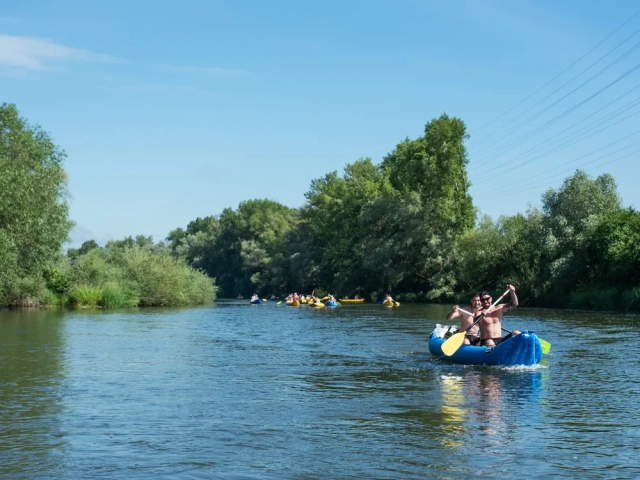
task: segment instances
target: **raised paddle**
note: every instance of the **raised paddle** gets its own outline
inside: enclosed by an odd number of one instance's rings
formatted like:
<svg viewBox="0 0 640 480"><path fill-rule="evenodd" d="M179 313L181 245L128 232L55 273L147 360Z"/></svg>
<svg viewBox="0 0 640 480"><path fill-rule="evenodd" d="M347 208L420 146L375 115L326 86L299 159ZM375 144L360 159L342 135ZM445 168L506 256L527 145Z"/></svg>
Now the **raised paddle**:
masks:
<svg viewBox="0 0 640 480"><path fill-rule="evenodd" d="M467 331L471 329L483 319L486 313L481 313L468 328L459 332L455 334L450 337L442 344L441 349L444 355L449 356L453 355L460 347L463 343ZM492 308L496 305L505 297L509 290L507 290L488 308Z"/></svg>
<svg viewBox="0 0 640 480"><path fill-rule="evenodd" d="M540 342L542 349L543 354L548 354L550 350L551 346L551 344L545 340L539 337L537 338ZM472 313L458 307L458 311L470 315L474 316L473 315ZM513 332L503 327L501 327L504 331L508 333L512 333Z"/></svg>

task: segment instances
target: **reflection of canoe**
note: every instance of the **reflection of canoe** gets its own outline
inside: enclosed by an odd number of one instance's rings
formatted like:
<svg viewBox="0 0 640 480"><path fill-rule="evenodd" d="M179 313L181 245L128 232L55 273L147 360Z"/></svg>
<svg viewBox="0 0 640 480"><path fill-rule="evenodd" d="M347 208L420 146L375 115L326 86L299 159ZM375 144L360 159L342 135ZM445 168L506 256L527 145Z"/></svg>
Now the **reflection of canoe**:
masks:
<svg viewBox="0 0 640 480"><path fill-rule="evenodd" d="M382 302L383 307L384 306L395 306L394 301L390 300L386 300Z"/></svg>
<svg viewBox="0 0 640 480"><path fill-rule="evenodd" d="M337 307L339 303L331 301L327 301L325 304L325 306L330 307Z"/></svg>
<svg viewBox="0 0 640 480"><path fill-rule="evenodd" d="M310 302L309 307L320 308L325 307L325 304L319 302L317 303L311 303Z"/></svg>
<svg viewBox="0 0 640 480"><path fill-rule="evenodd" d="M298 300L294 300L296 301L286 302L287 307L288 306L294 306L296 307L300 305L300 302Z"/></svg>
<svg viewBox="0 0 640 480"><path fill-rule="evenodd" d="M363 303L365 299L340 299L339 302L345 304L354 304Z"/></svg>
<svg viewBox="0 0 640 480"><path fill-rule="evenodd" d="M250 302L252 304L261 304L262 302L262 300L261 299L257 299Z"/></svg>
<svg viewBox="0 0 640 480"><path fill-rule="evenodd" d="M494 347L486 347L463 345L451 356L444 356L441 347L445 340L440 337L447 331L447 327L437 325L431 334L428 344L430 352L437 357L457 363L483 365L531 365L538 364L543 356L541 344L535 333L530 331L525 331L508 339Z"/></svg>

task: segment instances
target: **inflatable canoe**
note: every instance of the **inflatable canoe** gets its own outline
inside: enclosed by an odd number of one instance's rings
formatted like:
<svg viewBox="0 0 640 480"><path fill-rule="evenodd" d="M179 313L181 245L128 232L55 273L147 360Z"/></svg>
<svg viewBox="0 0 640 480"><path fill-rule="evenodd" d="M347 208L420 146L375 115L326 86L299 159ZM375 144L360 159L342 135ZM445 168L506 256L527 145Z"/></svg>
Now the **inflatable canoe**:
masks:
<svg viewBox="0 0 640 480"><path fill-rule="evenodd" d="M531 331L525 331L508 339L494 347L484 347L467 345L463 344L452 356L445 356L440 348L445 340L443 336L448 332L449 327L438 324L431 333L428 343L429 351L436 357L456 363L474 365L521 365L530 366L539 363L543 356L541 343L535 333ZM456 333L459 329L453 326L450 333Z"/></svg>
<svg viewBox="0 0 640 480"><path fill-rule="evenodd" d="M392 307L395 306L395 302L391 300L386 300L382 302L383 307L384 306L388 306Z"/></svg>
<svg viewBox="0 0 640 480"><path fill-rule="evenodd" d="M252 304L261 304L262 302L262 300L261 299L257 299L250 302Z"/></svg>
<svg viewBox="0 0 640 480"><path fill-rule="evenodd" d="M288 306L296 306L294 307L300 306L300 302L298 300L294 300L296 301L286 302L287 307Z"/></svg>
<svg viewBox="0 0 640 480"><path fill-rule="evenodd" d="M356 304L363 303L365 299L340 299L339 302L345 304Z"/></svg>
<svg viewBox="0 0 640 480"><path fill-rule="evenodd" d="M325 306L330 307L337 307L339 303L331 301L327 301L325 304Z"/></svg>
<svg viewBox="0 0 640 480"><path fill-rule="evenodd" d="M319 302L317 303L309 303L309 307L317 308L321 308L325 307L325 304L321 303L323 302Z"/></svg>

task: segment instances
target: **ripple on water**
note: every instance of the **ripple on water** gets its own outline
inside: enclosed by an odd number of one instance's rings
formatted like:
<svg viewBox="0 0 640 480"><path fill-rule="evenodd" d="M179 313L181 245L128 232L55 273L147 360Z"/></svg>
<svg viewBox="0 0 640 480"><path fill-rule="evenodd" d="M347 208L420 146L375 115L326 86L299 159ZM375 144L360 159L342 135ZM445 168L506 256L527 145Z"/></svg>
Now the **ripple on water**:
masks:
<svg viewBox="0 0 640 480"><path fill-rule="evenodd" d="M432 326L447 314L444 306L410 306L390 310L369 304L326 310L280 307L273 302L258 306L232 301L195 309L154 309L125 312L40 312L33 316L0 311L0 429L1 475L10 478L376 478L454 478L488 476L503 478L577 478L638 478L640 434L636 426L636 406L640 393L640 372L636 362L640 349L637 339L638 317L518 309L508 320L509 328L533 329L554 346L542 365L531 367L484 367L456 365L432 358L425 343Z"/></svg>

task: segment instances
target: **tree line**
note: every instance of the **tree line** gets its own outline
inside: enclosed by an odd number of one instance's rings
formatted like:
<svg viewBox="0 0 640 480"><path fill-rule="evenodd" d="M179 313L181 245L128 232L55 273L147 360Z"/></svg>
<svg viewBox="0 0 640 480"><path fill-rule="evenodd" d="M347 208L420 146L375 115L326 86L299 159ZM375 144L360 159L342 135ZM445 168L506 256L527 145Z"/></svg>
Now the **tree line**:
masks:
<svg viewBox="0 0 640 480"><path fill-rule="evenodd" d="M376 301L389 292L402 301L447 302L466 300L472 291L487 289L499 290L507 283L517 284L521 303L530 306L611 310L640 310L640 215L635 209L622 207L613 176L604 174L594 179L579 169L557 189L548 189L541 198L541 207L495 220L478 213L469 194L470 183L467 175L466 126L461 120L443 115L426 124L422 137L402 141L377 165L366 157L346 166L341 176L334 171L312 181L303 206L294 210L270 200L250 200L241 203L237 209L225 209L220 215L199 218L169 233L167 243L174 255L215 278L224 297L257 293L262 296L292 292L330 292L343 295L359 295Z"/></svg>
<svg viewBox="0 0 640 480"><path fill-rule="evenodd" d="M29 296L67 304L140 305L182 305L207 301L215 296L232 297L257 293L262 296L311 291L379 299L387 292L404 301L431 302L460 302L475 290L500 289L508 282L517 285L521 304L536 306L640 311L640 220L637 210L622 207L614 179L606 173L594 179L579 169L557 189L550 189L541 197L541 207L495 220L479 214L469 193L470 184L467 173L466 126L462 120L443 115L427 123L422 137L401 141L378 165L366 157L347 165L341 175L334 171L312 181L301 208L291 208L268 199L253 199L171 231L166 240L155 244L151 238L142 236L111 242L102 247L92 240L62 255L60 249L70 230L62 153L43 132L20 120L14 107L4 105L0 112L0 167L14 177L2 175L0 186L13 185L13 177L22 190L0 190L0 304L14 304ZM26 146L20 135L27 135L41 150ZM51 225L35 233L43 222Z"/></svg>

